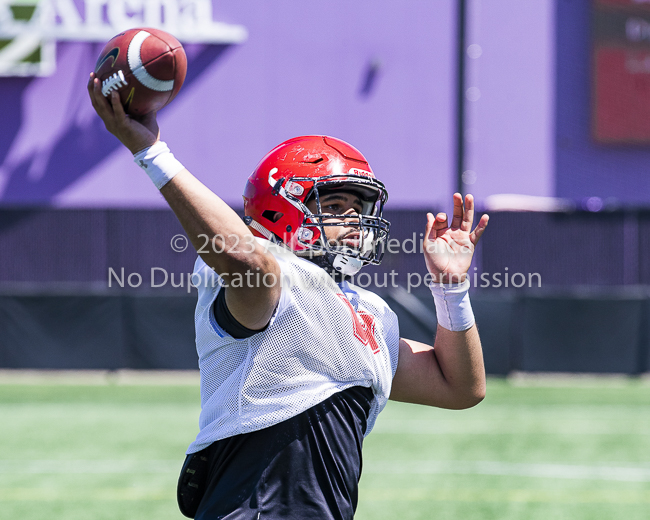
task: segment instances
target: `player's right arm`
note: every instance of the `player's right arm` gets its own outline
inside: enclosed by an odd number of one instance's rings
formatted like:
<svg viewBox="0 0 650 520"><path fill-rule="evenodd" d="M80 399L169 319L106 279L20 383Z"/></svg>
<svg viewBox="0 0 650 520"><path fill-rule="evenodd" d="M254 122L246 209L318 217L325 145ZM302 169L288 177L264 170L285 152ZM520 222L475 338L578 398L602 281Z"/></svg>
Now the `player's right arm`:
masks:
<svg viewBox="0 0 650 520"><path fill-rule="evenodd" d="M239 216L222 200L185 168L161 188L160 192L176 215L193 245L207 265L214 269L224 280L228 289L226 293L226 304L233 317L244 327L254 330L266 327L280 299L280 268L273 255L257 242ZM159 139L159 130L154 112L138 120L126 115L117 95L114 91L109 100L102 95L100 82L91 74L88 89L93 106L108 130L114 135L134 154L153 145ZM242 280L243 283L230 284L235 279ZM267 282L255 285L259 279ZM245 276L248 272L259 276ZM210 241L206 246L206 235Z"/></svg>

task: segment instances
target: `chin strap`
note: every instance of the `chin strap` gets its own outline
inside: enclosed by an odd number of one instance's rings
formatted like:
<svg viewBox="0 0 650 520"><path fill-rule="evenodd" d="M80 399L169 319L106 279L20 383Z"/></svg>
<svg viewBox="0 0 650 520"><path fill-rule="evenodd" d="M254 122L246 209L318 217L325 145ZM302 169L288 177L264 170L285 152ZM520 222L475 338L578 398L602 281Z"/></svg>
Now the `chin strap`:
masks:
<svg viewBox="0 0 650 520"><path fill-rule="evenodd" d="M302 256L302 258L310 261L316 265L322 268L330 274L334 281L338 283L354 276L366 264L361 260L338 254L326 253L321 255Z"/></svg>
<svg viewBox="0 0 650 520"><path fill-rule="evenodd" d="M357 258L353 258L340 254L330 255L334 257L332 264L333 269L338 272L345 276L353 276L358 273L361 268L365 265L365 262Z"/></svg>

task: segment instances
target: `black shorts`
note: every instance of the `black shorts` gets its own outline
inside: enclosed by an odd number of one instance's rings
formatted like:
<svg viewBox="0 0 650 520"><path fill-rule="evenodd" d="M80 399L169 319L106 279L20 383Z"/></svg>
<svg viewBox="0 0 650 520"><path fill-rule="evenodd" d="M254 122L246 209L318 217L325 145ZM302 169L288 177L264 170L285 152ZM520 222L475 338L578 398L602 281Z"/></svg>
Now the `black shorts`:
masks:
<svg viewBox="0 0 650 520"><path fill-rule="evenodd" d="M337 394L293 418L265 429L220 440L198 453L188 455L179 483L179 505L191 516L198 503L195 516L196 520L307 520L351 520L356 510L362 463L361 449L373 394L369 388L353 387ZM192 507L191 496L198 497Z"/></svg>

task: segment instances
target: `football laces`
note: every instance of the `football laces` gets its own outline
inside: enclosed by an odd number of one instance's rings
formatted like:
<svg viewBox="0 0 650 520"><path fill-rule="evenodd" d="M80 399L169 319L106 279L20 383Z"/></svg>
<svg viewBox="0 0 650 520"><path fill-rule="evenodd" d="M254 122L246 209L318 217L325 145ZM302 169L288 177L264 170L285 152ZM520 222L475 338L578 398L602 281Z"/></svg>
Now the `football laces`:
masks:
<svg viewBox="0 0 650 520"><path fill-rule="evenodd" d="M112 91L117 90L127 85L123 72L120 70L114 74L106 79L102 83L102 93L105 97L109 95Z"/></svg>

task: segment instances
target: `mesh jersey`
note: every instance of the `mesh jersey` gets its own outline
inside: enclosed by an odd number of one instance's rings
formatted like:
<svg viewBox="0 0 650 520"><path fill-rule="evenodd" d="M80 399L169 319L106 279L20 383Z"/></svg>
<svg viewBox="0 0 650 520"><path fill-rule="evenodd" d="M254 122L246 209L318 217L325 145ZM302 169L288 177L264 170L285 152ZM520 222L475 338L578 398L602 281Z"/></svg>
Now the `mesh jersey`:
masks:
<svg viewBox="0 0 650 520"><path fill-rule="evenodd" d="M295 416L323 401L338 392L354 386L372 387L374 397L365 434L370 432L379 413L387 402L398 360L399 334L397 317L383 300L375 294L345 282L338 284L321 268L281 247L257 238L274 255L281 269L282 285L280 301L267 328L249 338L235 339L224 331L215 320L212 305L221 287L219 277L200 258L196 261L193 279L198 288L198 301L195 314L196 341L201 377L201 398L200 433L188 449L188 453L199 451L217 440L266 428Z"/></svg>

